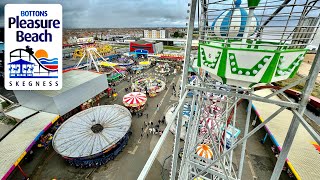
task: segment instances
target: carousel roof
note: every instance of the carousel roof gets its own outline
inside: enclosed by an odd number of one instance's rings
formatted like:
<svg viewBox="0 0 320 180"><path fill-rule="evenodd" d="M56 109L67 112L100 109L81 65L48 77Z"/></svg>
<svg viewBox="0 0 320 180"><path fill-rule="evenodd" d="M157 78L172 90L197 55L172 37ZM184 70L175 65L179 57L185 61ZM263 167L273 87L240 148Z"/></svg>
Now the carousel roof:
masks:
<svg viewBox="0 0 320 180"><path fill-rule="evenodd" d="M139 92L132 92L128 94L127 94L123 97L123 101L124 105L132 107L135 107L145 104L146 100L147 102L147 98L146 94Z"/></svg>
<svg viewBox="0 0 320 180"><path fill-rule="evenodd" d="M53 138L53 146L56 152L65 157L70 157L74 158L91 156L97 154L106 150L119 141L128 131L131 125L131 114L125 107L118 105L105 105L91 108L80 112L70 118L59 127Z"/></svg>

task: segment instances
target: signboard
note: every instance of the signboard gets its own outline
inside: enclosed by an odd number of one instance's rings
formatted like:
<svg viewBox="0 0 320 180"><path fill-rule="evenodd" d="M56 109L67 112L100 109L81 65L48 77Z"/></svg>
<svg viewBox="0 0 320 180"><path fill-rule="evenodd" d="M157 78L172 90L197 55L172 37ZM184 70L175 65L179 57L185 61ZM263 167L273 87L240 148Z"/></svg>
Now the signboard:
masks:
<svg viewBox="0 0 320 180"><path fill-rule="evenodd" d="M62 88L62 6L59 4L7 4L5 7L5 82L5 88L9 90L58 90Z"/></svg>

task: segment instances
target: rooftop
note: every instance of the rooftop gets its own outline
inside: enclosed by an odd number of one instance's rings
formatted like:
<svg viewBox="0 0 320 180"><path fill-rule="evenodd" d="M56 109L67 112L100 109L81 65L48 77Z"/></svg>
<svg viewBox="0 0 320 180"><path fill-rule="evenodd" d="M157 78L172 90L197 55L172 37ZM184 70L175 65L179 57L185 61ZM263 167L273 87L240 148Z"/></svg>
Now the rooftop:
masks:
<svg viewBox="0 0 320 180"><path fill-rule="evenodd" d="M73 70L71 71L70 71L63 73L63 86L61 90L56 90L58 91L53 90L49 90L33 91L36 92L37 94L46 95L44 96L54 97L56 96L72 89L93 79L98 77L102 75L101 74L93 72L81 70Z"/></svg>

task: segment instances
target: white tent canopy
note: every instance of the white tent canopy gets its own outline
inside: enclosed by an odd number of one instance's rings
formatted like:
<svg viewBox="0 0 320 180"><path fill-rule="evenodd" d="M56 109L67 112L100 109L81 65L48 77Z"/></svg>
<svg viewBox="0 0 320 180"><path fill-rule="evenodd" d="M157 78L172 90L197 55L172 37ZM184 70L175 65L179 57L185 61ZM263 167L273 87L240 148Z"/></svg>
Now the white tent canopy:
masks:
<svg viewBox="0 0 320 180"><path fill-rule="evenodd" d="M131 114L125 107L118 105L106 105L102 106L97 106L78 113L70 118L64 123L61 125L55 134L53 140L53 146L56 152L65 157L77 158L78 157L86 157L90 156L95 155L106 150L111 147L121 139L128 131L131 125Z"/></svg>

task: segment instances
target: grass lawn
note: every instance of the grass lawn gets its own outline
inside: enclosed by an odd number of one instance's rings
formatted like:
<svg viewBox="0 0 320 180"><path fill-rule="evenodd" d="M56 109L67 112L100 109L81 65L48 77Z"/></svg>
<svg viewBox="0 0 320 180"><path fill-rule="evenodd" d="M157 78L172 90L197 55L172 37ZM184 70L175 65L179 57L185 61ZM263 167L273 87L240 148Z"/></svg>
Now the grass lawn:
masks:
<svg viewBox="0 0 320 180"><path fill-rule="evenodd" d="M114 48L129 48L129 45L110 45Z"/></svg>
<svg viewBox="0 0 320 180"><path fill-rule="evenodd" d="M275 85L283 87L300 79L302 78L300 76L296 74L293 78L290 78L286 80L280 81L274 83ZM320 98L320 84L316 83L313 90L312 95L313 96L318 97L316 98ZM296 90L301 92L305 84L305 82L303 82L294 87L292 89Z"/></svg>
<svg viewBox="0 0 320 180"><path fill-rule="evenodd" d="M164 46L164 49L169 50L182 50L183 48L184 47L170 46Z"/></svg>

